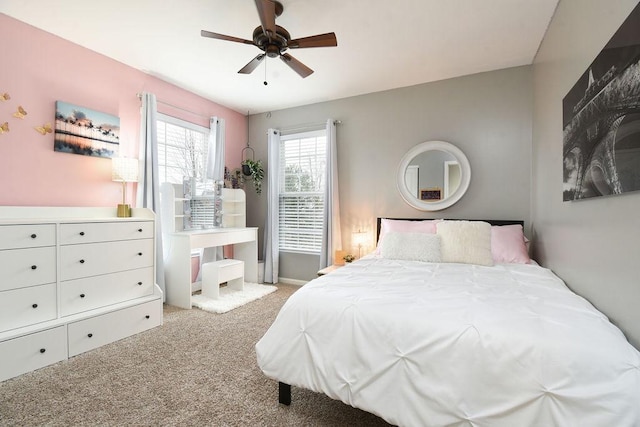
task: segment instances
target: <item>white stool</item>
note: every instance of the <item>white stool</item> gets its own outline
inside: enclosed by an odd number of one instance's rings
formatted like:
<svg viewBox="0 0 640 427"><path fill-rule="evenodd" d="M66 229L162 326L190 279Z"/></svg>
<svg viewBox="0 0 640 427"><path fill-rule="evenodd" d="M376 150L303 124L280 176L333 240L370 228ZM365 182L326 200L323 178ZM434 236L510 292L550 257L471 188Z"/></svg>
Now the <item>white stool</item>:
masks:
<svg viewBox="0 0 640 427"><path fill-rule="evenodd" d="M221 283L227 282L227 286L231 289L241 292L244 288L244 262L239 260L231 259L222 260L205 263L202 266L202 295L209 298L218 299L220 294L219 287Z"/></svg>

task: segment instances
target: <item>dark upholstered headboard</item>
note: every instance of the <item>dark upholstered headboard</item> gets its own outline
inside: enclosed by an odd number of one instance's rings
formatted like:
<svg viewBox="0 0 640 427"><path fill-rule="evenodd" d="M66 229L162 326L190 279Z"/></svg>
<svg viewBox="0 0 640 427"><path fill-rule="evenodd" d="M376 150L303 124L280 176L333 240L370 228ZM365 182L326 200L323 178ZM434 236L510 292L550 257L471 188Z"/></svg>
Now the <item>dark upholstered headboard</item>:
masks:
<svg viewBox="0 0 640 427"><path fill-rule="evenodd" d="M413 221L430 220L427 218L396 218L382 217L378 217L377 220L376 243L378 241L380 233L381 225L381 221L383 218L386 219ZM492 225L502 226L503 225L510 225L519 224L524 227L524 221L520 220L475 220L478 221L482 221L490 223ZM446 219L449 220L457 220L455 219ZM473 219L469 221L474 221Z"/></svg>

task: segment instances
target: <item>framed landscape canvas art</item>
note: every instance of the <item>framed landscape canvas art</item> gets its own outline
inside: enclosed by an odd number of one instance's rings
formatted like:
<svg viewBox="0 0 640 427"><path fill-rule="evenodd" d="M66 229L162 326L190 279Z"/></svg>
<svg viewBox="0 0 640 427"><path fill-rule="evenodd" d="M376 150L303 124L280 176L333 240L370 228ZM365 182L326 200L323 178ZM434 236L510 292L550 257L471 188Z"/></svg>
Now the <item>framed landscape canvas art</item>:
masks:
<svg viewBox="0 0 640 427"><path fill-rule="evenodd" d="M563 201L624 193L640 190L640 6L638 4L568 93L563 100Z"/></svg>
<svg viewBox="0 0 640 427"><path fill-rule="evenodd" d="M92 156L109 158L116 157L119 152L120 121L119 117L60 101L56 101L56 106L54 147L55 151Z"/></svg>

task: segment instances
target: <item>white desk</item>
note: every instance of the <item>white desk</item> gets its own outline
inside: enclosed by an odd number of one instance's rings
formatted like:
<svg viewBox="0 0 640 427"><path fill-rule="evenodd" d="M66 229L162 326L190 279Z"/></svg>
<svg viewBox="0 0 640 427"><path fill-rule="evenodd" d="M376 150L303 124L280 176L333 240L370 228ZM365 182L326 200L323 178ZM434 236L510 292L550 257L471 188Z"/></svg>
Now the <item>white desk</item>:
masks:
<svg viewBox="0 0 640 427"><path fill-rule="evenodd" d="M245 268L245 281L254 283L258 282L257 227L249 227L245 228L222 228L186 231L165 234L163 239L165 258L165 273L166 303L175 306L186 309L191 309L191 250L195 249L230 245L234 245L234 259L243 260Z"/></svg>

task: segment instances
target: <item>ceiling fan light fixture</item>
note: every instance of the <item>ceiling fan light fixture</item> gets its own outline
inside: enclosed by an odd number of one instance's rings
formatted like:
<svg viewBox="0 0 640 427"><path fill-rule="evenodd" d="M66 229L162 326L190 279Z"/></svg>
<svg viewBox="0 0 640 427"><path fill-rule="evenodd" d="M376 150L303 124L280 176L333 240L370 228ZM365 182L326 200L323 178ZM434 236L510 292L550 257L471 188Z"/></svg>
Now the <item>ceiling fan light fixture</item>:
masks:
<svg viewBox="0 0 640 427"><path fill-rule="evenodd" d="M265 52L268 57L273 58L280 56L280 48L274 44L270 44L265 47Z"/></svg>

